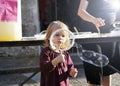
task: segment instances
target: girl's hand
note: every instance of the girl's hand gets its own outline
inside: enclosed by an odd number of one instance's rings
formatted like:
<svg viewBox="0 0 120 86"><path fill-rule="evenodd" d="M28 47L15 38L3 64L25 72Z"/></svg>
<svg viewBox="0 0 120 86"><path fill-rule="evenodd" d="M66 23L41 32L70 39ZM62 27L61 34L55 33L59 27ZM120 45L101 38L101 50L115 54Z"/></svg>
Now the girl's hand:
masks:
<svg viewBox="0 0 120 86"><path fill-rule="evenodd" d="M52 63L55 68L57 64L60 63L61 63L65 62L65 55L61 53L56 57L56 58L52 60Z"/></svg>
<svg viewBox="0 0 120 86"><path fill-rule="evenodd" d="M75 68L72 68L74 69L71 69L70 74L70 76L75 77L77 76L78 72L79 71Z"/></svg>
<svg viewBox="0 0 120 86"><path fill-rule="evenodd" d="M61 53L61 54L56 57L58 63L62 63L65 62L65 55Z"/></svg>

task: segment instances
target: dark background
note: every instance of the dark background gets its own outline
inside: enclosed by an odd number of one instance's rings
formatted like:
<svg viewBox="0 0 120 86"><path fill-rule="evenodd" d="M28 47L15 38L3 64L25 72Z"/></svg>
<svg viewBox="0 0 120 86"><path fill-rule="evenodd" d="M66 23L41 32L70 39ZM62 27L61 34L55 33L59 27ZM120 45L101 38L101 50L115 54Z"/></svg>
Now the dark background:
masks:
<svg viewBox="0 0 120 86"><path fill-rule="evenodd" d="M77 14L79 6L80 0L41 0L39 1L40 13L40 23L41 31L44 30L46 30L47 27L50 22L54 20L59 20L67 24L72 32L73 31L75 30L72 28L76 27L80 32L81 25L82 27L81 20L81 19ZM117 21L120 20L120 10L117 15Z"/></svg>

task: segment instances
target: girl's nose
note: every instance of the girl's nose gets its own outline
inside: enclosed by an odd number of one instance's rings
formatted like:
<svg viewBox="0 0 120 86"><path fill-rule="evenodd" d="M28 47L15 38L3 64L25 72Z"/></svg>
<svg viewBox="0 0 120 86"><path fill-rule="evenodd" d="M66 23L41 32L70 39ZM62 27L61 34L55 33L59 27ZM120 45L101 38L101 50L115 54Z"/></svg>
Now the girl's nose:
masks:
<svg viewBox="0 0 120 86"><path fill-rule="evenodd" d="M62 38L62 36L59 36L59 38Z"/></svg>
<svg viewBox="0 0 120 86"><path fill-rule="evenodd" d="M58 37L61 39L64 37L60 36Z"/></svg>

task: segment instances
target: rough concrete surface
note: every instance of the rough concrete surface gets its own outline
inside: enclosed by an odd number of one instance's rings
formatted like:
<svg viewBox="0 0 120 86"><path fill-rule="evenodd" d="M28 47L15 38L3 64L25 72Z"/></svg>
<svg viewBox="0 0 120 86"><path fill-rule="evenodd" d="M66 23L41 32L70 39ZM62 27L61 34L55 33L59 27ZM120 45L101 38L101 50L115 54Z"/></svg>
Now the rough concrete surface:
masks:
<svg viewBox="0 0 120 86"><path fill-rule="evenodd" d="M24 74L11 74L9 75L0 75L0 86L19 86L19 84L25 80L29 74L28 75ZM78 68L78 70L79 72L77 77L75 78L70 78L70 86L87 86L87 83L85 77L83 68ZM40 77L40 73L35 76L25 84L22 86L40 86L39 77ZM112 75L111 80L112 78L111 82L111 86L120 86L120 74L116 73Z"/></svg>

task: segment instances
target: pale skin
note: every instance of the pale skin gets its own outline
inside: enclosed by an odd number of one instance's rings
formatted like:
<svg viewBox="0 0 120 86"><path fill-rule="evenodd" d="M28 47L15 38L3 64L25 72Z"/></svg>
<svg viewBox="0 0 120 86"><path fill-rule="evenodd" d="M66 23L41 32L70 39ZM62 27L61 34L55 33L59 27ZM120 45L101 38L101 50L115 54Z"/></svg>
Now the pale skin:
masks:
<svg viewBox="0 0 120 86"><path fill-rule="evenodd" d="M92 23L97 27L100 27L105 25L105 20L101 18L96 18L90 14L86 11L88 4L89 4L87 0L81 0L78 11L78 15L84 20Z"/></svg>
<svg viewBox="0 0 120 86"><path fill-rule="evenodd" d="M57 64L60 63L61 63L65 62L65 58L64 53L63 55L59 48L62 44L65 44L63 43L67 40L66 39L65 35L60 33L56 33L54 37L53 41L56 47L56 52L59 52L60 53L56 58L52 60L52 64L53 64L55 68ZM75 77L77 76L78 70L76 68L72 68L74 69L71 69L70 74L70 76Z"/></svg>
<svg viewBox="0 0 120 86"><path fill-rule="evenodd" d="M87 0L81 0L78 11L78 15L84 20L92 23L97 27L95 28L98 28L105 25L105 20L101 18L96 18L90 14L86 11L88 4L89 4ZM102 86L110 86L110 76L103 76L102 79ZM98 86L94 84L92 84L88 82L88 86Z"/></svg>

